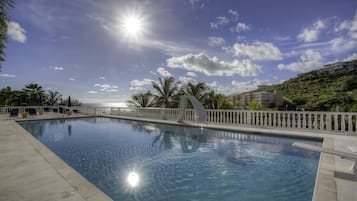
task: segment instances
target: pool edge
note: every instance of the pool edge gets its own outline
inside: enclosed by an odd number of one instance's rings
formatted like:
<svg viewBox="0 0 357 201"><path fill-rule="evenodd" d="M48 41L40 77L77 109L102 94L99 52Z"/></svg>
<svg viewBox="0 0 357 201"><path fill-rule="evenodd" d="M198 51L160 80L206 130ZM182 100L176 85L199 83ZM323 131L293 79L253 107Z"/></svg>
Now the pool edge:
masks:
<svg viewBox="0 0 357 201"><path fill-rule="evenodd" d="M61 195L64 196L56 199L57 200L78 200L78 194L82 199L79 200L92 201L113 201L112 199L90 182L71 167L53 152L44 145L28 132L21 126L16 121L9 121L10 125L13 129L17 131L16 134L21 136L30 145L39 156L43 158L48 165L55 170L55 171L68 185L74 189L73 191L69 191L64 193L63 189L58 189L55 196ZM51 180L54 175L48 175L45 179ZM26 198L26 200L34 200L39 201L36 199ZM48 192L41 192L38 194L48 194ZM40 120L51 120L49 119L37 119ZM15 123L11 125L12 122ZM14 190L14 192L19 193Z"/></svg>

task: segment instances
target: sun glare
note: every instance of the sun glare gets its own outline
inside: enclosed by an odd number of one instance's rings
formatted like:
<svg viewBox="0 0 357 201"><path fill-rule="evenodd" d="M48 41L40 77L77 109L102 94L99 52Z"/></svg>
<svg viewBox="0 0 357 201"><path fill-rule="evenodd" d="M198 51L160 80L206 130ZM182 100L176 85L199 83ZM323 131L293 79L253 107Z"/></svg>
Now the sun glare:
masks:
<svg viewBox="0 0 357 201"><path fill-rule="evenodd" d="M131 34L135 34L135 35L142 29L141 22L138 18L134 16L129 16L131 17L127 17L124 22L124 28L127 33Z"/></svg>
<svg viewBox="0 0 357 201"><path fill-rule="evenodd" d="M139 182L139 175L135 172L130 172L128 176L127 177L127 181L130 187L134 187L133 188L138 186Z"/></svg>
<svg viewBox="0 0 357 201"><path fill-rule="evenodd" d="M121 24L122 31L125 37L137 39L142 34L144 30L143 25L143 19L136 15L133 14L123 17Z"/></svg>

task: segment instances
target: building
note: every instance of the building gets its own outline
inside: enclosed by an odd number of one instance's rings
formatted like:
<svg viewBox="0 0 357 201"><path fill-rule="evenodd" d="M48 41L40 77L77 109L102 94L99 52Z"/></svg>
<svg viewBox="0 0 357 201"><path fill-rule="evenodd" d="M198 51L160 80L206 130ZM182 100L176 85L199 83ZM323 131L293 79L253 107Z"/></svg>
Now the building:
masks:
<svg viewBox="0 0 357 201"><path fill-rule="evenodd" d="M276 91L273 93L265 91L260 91L262 92L246 93L235 95L231 95L227 97L230 99L234 106L240 105L243 106L247 106L253 101L255 101L262 106L267 107L276 106L280 106L283 104L283 100L281 95Z"/></svg>
<svg viewBox="0 0 357 201"><path fill-rule="evenodd" d="M356 69L357 67L357 60L350 60L352 61L341 62L331 63L333 64L328 64L324 65L322 69L325 70L330 71L328 72L332 73L339 69L345 69L343 68L350 69Z"/></svg>

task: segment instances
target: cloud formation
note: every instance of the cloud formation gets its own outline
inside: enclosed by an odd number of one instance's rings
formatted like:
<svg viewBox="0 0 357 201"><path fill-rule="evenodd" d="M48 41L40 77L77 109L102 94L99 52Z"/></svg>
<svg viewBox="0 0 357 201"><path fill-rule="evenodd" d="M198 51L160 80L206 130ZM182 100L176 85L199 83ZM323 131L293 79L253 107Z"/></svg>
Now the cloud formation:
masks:
<svg viewBox="0 0 357 201"><path fill-rule="evenodd" d="M350 55L345 58L344 57L344 61L357 60L357 53L354 53Z"/></svg>
<svg viewBox="0 0 357 201"><path fill-rule="evenodd" d="M238 57L243 56L247 57L253 60L254 61L262 61L277 60L281 60L282 58L282 54L279 48L275 46L272 43L266 42L257 41L252 44L237 43L233 45L232 51L234 55Z"/></svg>
<svg viewBox="0 0 357 201"><path fill-rule="evenodd" d="M237 94L245 92L254 90L258 88L258 85L268 85L273 84L268 80L252 79L254 80L244 81L237 81L235 80L231 81L230 85L225 85L221 84L217 81L214 81L210 83L207 83L208 86L216 92L221 93L226 95Z"/></svg>
<svg viewBox="0 0 357 201"><path fill-rule="evenodd" d="M64 69L64 67L58 66L51 66L48 68L56 71L63 71Z"/></svg>
<svg viewBox="0 0 357 201"><path fill-rule="evenodd" d="M253 63L249 59L239 60L234 60L230 62L220 60L216 57L210 57L202 53L198 54L188 54L183 56L177 57L172 57L167 60L167 66L173 68L178 68L185 69L189 71L199 72L204 74L208 76L231 76L236 74L243 77L250 76L257 76L260 71L261 73L261 66Z"/></svg>
<svg viewBox="0 0 357 201"><path fill-rule="evenodd" d="M190 77L197 77L197 75L193 72L187 72L186 75Z"/></svg>
<svg viewBox="0 0 357 201"><path fill-rule="evenodd" d="M209 37L208 40L208 44L213 47L216 46L218 47L223 45L225 44L225 40L221 37Z"/></svg>
<svg viewBox="0 0 357 201"><path fill-rule="evenodd" d="M26 35L26 31L23 29L19 23L13 21L9 21L11 22L8 22L8 28L7 33L10 38L20 43L25 43L27 39Z"/></svg>
<svg viewBox="0 0 357 201"><path fill-rule="evenodd" d="M113 92L117 92L119 91L118 86L114 85L102 84L96 83L98 84L94 84L94 87L99 88L100 91L111 93Z"/></svg>
<svg viewBox="0 0 357 201"><path fill-rule="evenodd" d="M312 27L306 28L297 36L298 39L305 42L312 42L318 40L318 37L322 29L324 29L326 27L326 23L325 22L321 20L317 20L313 25Z"/></svg>
<svg viewBox="0 0 357 201"><path fill-rule="evenodd" d="M158 67L160 68L157 68L157 72L160 76L165 77L170 77L173 75L171 73L162 67Z"/></svg>
<svg viewBox="0 0 357 201"><path fill-rule="evenodd" d="M0 77L13 78L17 77L16 76L16 75L4 73L0 73Z"/></svg>
<svg viewBox="0 0 357 201"><path fill-rule="evenodd" d="M223 16L218 16L215 21L210 23L210 27L213 28L217 29L220 26L222 26L229 23L230 20L227 17Z"/></svg>
<svg viewBox="0 0 357 201"><path fill-rule="evenodd" d="M231 29L232 32L236 32L238 33L251 30L251 26L241 22L240 22L236 24L236 26Z"/></svg>
<svg viewBox="0 0 357 201"><path fill-rule="evenodd" d="M141 87L147 85L151 85L154 80L145 78L146 79L140 80L132 80L130 84L131 84L132 87Z"/></svg>
<svg viewBox="0 0 357 201"><path fill-rule="evenodd" d="M322 61L323 59L320 53L320 52L312 50L313 49L308 49L301 55L299 60L298 61L285 65L287 64L279 64L278 67L279 70L288 70L296 72L306 72L311 70L316 69L322 66L323 65Z"/></svg>

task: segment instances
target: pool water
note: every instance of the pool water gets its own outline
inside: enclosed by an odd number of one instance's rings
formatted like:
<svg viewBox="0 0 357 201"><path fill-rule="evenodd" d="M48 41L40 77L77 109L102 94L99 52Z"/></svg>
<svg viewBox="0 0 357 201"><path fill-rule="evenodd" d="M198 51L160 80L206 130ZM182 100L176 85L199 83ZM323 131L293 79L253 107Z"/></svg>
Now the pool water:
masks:
<svg viewBox="0 0 357 201"><path fill-rule="evenodd" d="M226 131L141 122L97 117L76 119L36 121L20 123L25 129L55 153L73 168L113 199L117 201L129 201L133 200L148 201L235 201L239 200L246 201L269 200L280 201L310 201L312 198L319 158L319 153L312 152L292 147L292 143L298 141L318 145L322 142L289 138L265 136Z"/></svg>

